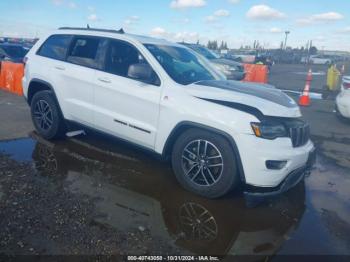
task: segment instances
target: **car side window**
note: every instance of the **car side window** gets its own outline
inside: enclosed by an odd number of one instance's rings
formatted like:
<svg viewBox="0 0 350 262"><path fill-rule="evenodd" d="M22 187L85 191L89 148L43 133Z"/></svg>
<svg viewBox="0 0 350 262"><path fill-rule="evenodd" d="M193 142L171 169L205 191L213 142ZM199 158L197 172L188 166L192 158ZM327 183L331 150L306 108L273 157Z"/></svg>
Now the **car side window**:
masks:
<svg viewBox="0 0 350 262"><path fill-rule="evenodd" d="M6 56L7 55L5 51L0 47L0 59L2 56Z"/></svg>
<svg viewBox="0 0 350 262"><path fill-rule="evenodd" d="M80 36L76 36L73 40L68 53L67 60L69 62L83 66L101 69L101 56L100 54L102 50L101 47L107 42L104 39L96 37Z"/></svg>
<svg viewBox="0 0 350 262"><path fill-rule="evenodd" d="M107 53L105 63L105 70L106 72L120 76L129 78L150 84L156 85L160 85L160 81L157 75L143 56L134 46L126 42L122 41L115 40L111 40Z"/></svg>
<svg viewBox="0 0 350 262"><path fill-rule="evenodd" d="M46 40L40 48L37 53L38 55L54 59L61 60L65 60L67 50L71 41L72 37L71 35L52 35Z"/></svg>

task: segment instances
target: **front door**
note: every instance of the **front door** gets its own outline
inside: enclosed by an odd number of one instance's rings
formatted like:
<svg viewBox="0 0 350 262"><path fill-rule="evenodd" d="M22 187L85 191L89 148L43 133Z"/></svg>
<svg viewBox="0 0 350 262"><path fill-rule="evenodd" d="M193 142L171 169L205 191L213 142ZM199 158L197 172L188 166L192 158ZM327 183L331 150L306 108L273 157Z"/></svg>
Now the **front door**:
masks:
<svg viewBox="0 0 350 262"><path fill-rule="evenodd" d="M110 40L105 61L104 71L96 71L96 86L94 94L94 115L96 126L99 129L148 148L154 149L159 112L159 104L161 92L160 82L155 73L153 74L155 81L144 81L131 77L129 72L130 66L143 64L149 66L146 60L136 47L126 41Z"/></svg>

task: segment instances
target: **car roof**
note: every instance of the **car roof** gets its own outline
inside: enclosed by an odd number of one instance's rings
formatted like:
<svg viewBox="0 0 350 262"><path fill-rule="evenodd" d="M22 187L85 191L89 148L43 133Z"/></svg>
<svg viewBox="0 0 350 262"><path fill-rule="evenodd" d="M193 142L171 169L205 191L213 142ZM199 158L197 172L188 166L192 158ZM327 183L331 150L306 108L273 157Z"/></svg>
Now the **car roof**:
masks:
<svg viewBox="0 0 350 262"><path fill-rule="evenodd" d="M190 47L198 47L207 48L204 46L199 44L191 43L182 42L180 43L179 44Z"/></svg>
<svg viewBox="0 0 350 262"><path fill-rule="evenodd" d="M71 28L63 27L65 28L61 28L50 35L55 34L63 34L84 35L106 37L108 37L123 40L136 41L142 44L148 44L167 45L172 46L183 47L183 46L173 42L168 41L164 39L156 38L147 36L132 34L125 33L122 29L117 31L117 30L100 29L90 28Z"/></svg>

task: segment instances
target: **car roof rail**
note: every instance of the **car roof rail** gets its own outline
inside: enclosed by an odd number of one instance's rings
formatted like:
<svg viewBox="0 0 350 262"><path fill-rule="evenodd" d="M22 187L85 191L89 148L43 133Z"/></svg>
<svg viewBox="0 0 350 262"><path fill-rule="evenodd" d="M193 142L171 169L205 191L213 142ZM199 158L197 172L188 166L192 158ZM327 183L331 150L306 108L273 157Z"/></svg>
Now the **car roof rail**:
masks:
<svg viewBox="0 0 350 262"><path fill-rule="evenodd" d="M101 32L114 33L123 34L125 33L123 29L124 28L118 29L120 30L106 29L94 28L90 28L88 24L87 27L83 28L84 27L61 27L57 29L60 30L76 30L93 31Z"/></svg>

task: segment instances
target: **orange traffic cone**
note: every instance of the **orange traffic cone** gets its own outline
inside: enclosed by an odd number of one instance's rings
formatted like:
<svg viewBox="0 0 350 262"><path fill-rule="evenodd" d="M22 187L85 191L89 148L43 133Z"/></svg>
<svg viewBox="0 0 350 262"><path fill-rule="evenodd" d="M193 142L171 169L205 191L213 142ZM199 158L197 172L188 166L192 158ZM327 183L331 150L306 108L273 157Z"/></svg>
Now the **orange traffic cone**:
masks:
<svg viewBox="0 0 350 262"><path fill-rule="evenodd" d="M310 83L307 81L302 95L300 96L299 101L299 105L302 106L309 106L310 104L310 99L309 95L310 87Z"/></svg>
<svg viewBox="0 0 350 262"><path fill-rule="evenodd" d="M312 70L310 69L307 76L305 87L302 94L299 99L299 105L302 106L309 106L310 104L310 99L309 94L310 90L310 86L312 79Z"/></svg>
<svg viewBox="0 0 350 262"><path fill-rule="evenodd" d="M312 74L312 70L310 69L309 69L306 80L307 81L311 82L313 78Z"/></svg>

